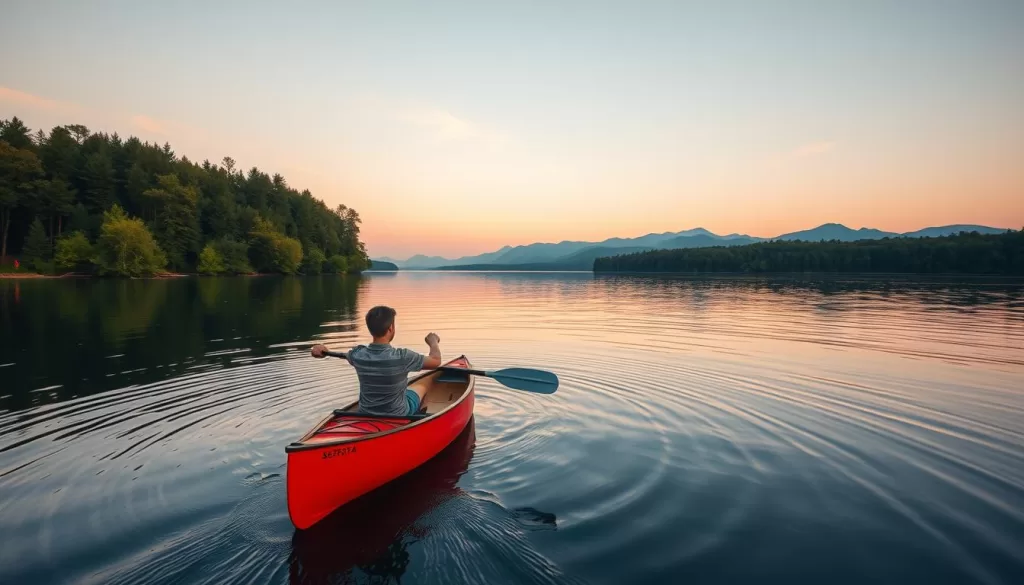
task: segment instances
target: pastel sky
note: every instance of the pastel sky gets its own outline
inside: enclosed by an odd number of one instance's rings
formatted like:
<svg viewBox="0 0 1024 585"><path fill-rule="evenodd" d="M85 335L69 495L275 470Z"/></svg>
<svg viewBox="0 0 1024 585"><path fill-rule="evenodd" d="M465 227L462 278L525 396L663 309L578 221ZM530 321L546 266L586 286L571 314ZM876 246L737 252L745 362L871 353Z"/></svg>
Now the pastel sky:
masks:
<svg viewBox="0 0 1024 585"><path fill-rule="evenodd" d="M0 21L0 118L19 115L32 129L70 123L171 144L179 155L216 161L229 154L245 168L256 165L333 204L342 202L359 210L370 255L403 257L416 253L456 256L538 241L589 240L692 228L770 236L832 221L895 231L959 222L1018 228L1024 227L1024 1L953 0L570 2L192 2L7 0Z"/></svg>

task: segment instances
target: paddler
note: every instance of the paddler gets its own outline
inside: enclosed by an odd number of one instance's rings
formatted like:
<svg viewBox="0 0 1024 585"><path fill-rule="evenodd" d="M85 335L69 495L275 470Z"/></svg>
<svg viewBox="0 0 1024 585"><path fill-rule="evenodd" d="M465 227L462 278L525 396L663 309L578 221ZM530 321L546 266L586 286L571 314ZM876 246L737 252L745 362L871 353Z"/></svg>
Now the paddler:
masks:
<svg viewBox="0 0 1024 585"><path fill-rule="evenodd" d="M391 343L396 333L395 320L397 312L392 308L385 306L376 306L368 311L365 318L366 324L373 339L369 345L358 345L347 354L347 360L355 369L360 383L359 408L362 413L403 416L417 413L428 385L419 389L407 386L407 374L426 369L435 369L443 363L439 345L440 337L432 331L424 338L429 350L428 356L409 349L392 347ZM324 358L328 349L325 345L317 344L311 350L311 355L316 358Z"/></svg>

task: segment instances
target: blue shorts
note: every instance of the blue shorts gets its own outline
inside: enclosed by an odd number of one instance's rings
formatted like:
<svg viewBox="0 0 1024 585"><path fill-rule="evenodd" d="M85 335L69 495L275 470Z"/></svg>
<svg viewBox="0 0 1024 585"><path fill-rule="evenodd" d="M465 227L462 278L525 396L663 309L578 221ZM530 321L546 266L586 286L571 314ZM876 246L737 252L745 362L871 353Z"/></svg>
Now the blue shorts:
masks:
<svg viewBox="0 0 1024 585"><path fill-rule="evenodd" d="M420 399L416 392L407 388L405 394L405 398L409 416L410 415L416 414L420 407Z"/></svg>

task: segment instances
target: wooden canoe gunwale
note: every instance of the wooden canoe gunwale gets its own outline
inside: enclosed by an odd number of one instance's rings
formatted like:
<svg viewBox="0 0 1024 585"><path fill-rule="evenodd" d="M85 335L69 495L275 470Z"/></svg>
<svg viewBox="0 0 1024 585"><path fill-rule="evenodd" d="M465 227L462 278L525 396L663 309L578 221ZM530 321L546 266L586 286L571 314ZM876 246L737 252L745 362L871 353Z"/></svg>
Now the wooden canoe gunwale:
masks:
<svg viewBox="0 0 1024 585"><path fill-rule="evenodd" d="M358 437L345 437L330 441L325 441L313 443L304 443L313 436L328 422L337 416L334 411L322 420L298 440L286 446L285 451L289 453L320 449L341 444L346 444L375 439L427 424L439 418L463 402L475 389L475 379L474 375L468 375L468 381L465 389L459 398L438 412L416 419L409 416L394 415L386 418L413 420L410 424L405 425L391 429ZM442 374L441 370L432 370L421 374L409 380L407 384L412 384L429 376ZM341 409L335 409L345 411L358 406L358 400ZM444 364L446 365L467 357L463 355Z"/></svg>

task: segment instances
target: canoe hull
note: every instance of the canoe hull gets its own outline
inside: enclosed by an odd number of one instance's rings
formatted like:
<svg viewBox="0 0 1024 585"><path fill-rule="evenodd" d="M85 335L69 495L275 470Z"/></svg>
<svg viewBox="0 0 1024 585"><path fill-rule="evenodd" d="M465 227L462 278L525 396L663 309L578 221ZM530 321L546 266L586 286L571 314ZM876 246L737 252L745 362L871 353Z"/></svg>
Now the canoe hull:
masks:
<svg viewBox="0 0 1024 585"><path fill-rule="evenodd" d="M458 437L472 417L475 400L474 384L470 377L467 389L456 402L437 414L382 432L312 444L294 443L287 448L287 496L289 516L297 529L307 529L341 506L418 467L440 452ZM306 439L332 420L333 414L308 433ZM462 366L457 360L450 365Z"/></svg>

